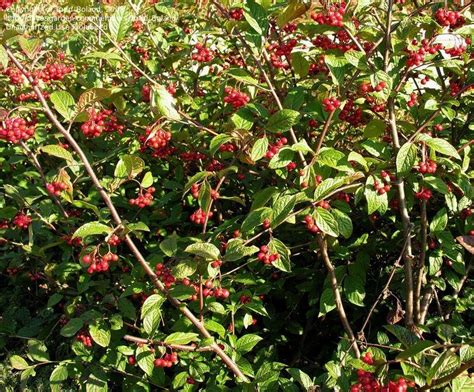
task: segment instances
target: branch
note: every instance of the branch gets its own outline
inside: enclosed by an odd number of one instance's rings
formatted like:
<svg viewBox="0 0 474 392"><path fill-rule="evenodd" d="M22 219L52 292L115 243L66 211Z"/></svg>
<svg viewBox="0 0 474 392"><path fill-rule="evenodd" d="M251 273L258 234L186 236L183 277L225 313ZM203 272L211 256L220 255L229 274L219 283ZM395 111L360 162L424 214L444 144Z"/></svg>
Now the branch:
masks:
<svg viewBox="0 0 474 392"><path fill-rule="evenodd" d="M425 279L424 270L425 272L425 262L427 242L427 229L428 225L426 205L428 203L424 199L421 204L421 214L420 218L421 232L421 250L418 262L418 267L416 284L416 288L414 294L414 317L416 322L419 323L420 311L420 301L422 286Z"/></svg>
<svg viewBox="0 0 474 392"><path fill-rule="evenodd" d="M139 344L148 344L166 347L170 348L177 351L198 352L205 352L214 351L211 346L207 346L199 347L195 345L170 344L169 344L162 341L158 341L150 339L146 339L127 334L123 336L124 340L132 342Z"/></svg>
<svg viewBox="0 0 474 392"><path fill-rule="evenodd" d="M80 157L88 174L103 200L107 206L116 225L122 225L122 221L110 197L106 191L102 186L89 161L84 152L73 137L67 131L59 121L49 106L38 86L33 84L30 74L18 60L7 45L3 45L8 56L15 65L24 75L37 95L44 109L47 116L54 125ZM156 288L165 295L169 302L181 312L184 316L188 318L204 338L213 338L205 327L186 306L170 294L138 249L130 236L126 235L125 240L130 250L134 255ZM239 378L244 382L248 382L247 378L242 372L236 363L221 349L217 343L212 343L211 346L214 351L233 372Z"/></svg>
<svg viewBox="0 0 474 392"><path fill-rule="evenodd" d="M334 267L329 257L327 249L327 241L322 235L318 234L316 237L322 256L324 263L328 272L332 288L333 293L335 300L336 308L340 319L344 329L348 335L351 343L351 347L358 359L360 356L360 351L355 336L347 318L347 317L342 300L339 289Z"/></svg>

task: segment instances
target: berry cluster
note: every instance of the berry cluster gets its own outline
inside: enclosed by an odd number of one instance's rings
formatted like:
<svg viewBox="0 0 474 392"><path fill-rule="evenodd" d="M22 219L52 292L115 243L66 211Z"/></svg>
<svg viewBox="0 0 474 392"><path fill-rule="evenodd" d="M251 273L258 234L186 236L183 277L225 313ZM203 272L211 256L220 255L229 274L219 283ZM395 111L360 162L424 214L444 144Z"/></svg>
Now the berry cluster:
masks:
<svg viewBox="0 0 474 392"><path fill-rule="evenodd" d="M266 230L266 229L270 228L271 224L271 222L269 218L265 218L262 223L262 228Z"/></svg>
<svg viewBox="0 0 474 392"><path fill-rule="evenodd" d="M82 342L84 346L88 347L92 347L93 343L92 339L89 333L88 332L83 330L84 331L79 331L77 335L76 334L76 339L81 342Z"/></svg>
<svg viewBox="0 0 474 392"><path fill-rule="evenodd" d="M217 259L212 262L211 263L211 267L215 268L219 268L223 263L222 260L218 259Z"/></svg>
<svg viewBox="0 0 474 392"><path fill-rule="evenodd" d="M108 110L96 111L92 108L89 112L89 119L81 125L81 130L86 138L93 138L98 137L104 132L108 133L116 131L120 134L123 132L124 126L119 124L117 118L112 114L112 110Z"/></svg>
<svg viewBox="0 0 474 392"><path fill-rule="evenodd" d="M151 89L150 85L146 84L142 86L141 93L141 97L143 102L150 102L151 98Z"/></svg>
<svg viewBox="0 0 474 392"><path fill-rule="evenodd" d="M425 59L425 54L434 54L439 50L443 49L443 44L438 44L430 45L430 41L424 38L421 42L421 47L416 50L406 50L408 55L407 64L408 68L422 65ZM418 45L418 42L416 40L412 40L412 45Z"/></svg>
<svg viewBox="0 0 474 392"><path fill-rule="evenodd" d="M412 107L416 105L417 103L417 98L418 98L417 94L413 92L413 93L410 94L410 98L407 103L408 107Z"/></svg>
<svg viewBox="0 0 474 392"><path fill-rule="evenodd" d="M35 132L35 127L32 123L28 123L25 119L16 117L18 118L9 118L4 121L4 125L0 127L0 139L2 139L12 143L17 144L21 141L24 141L32 138Z"/></svg>
<svg viewBox="0 0 474 392"><path fill-rule="evenodd" d="M33 90L32 92L26 93L20 93L17 97L18 101L22 102L29 101L36 101L38 100L38 96ZM47 91L43 91L42 93L45 98L45 99L49 99L50 95Z"/></svg>
<svg viewBox="0 0 474 392"><path fill-rule="evenodd" d="M462 55L466 50L467 49L466 46L460 45L462 46L457 46L450 48L446 48L444 49L446 53L450 55L452 57L456 57Z"/></svg>
<svg viewBox="0 0 474 392"><path fill-rule="evenodd" d="M454 81L450 81L449 84L450 90L450 94L451 96L455 96L458 95L462 88L462 87L458 82Z"/></svg>
<svg viewBox="0 0 474 392"><path fill-rule="evenodd" d="M206 170L216 172L224 169L225 165L217 160L215 159L214 159L207 165Z"/></svg>
<svg viewBox="0 0 474 392"><path fill-rule="evenodd" d="M363 113L362 108L355 106L353 99L349 99L346 103L343 108L339 114L339 119L340 119L350 124L354 127L360 126L365 123L363 117Z"/></svg>
<svg viewBox="0 0 474 392"><path fill-rule="evenodd" d="M23 84L24 80L24 76L20 70L14 67L8 67L1 73L4 75L8 77L11 84L15 85L19 85Z"/></svg>
<svg viewBox="0 0 474 392"><path fill-rule="evenodd" d="M170 93L170 95L174 96L177 90L176 87L177 86L173 83L168 83L167 88L166 86L166 90Z"/></svg>
<svg viewBox="0 0 474 392"><path fill-rule="evenodd" d="M275 142L274 144L270 145L266 153L266 158L270 159L275 155L276 155L281 148L288 143L288 141L286 137L279 137Z"/></svg>
<svg viewBox="0 0 474 392"><path fill-rule="evenodd" d="M23 230L27 229L32 222L32 217L23 213L18 213L13 219L13 224L18 228Z"/></svg>
<svg viewBox="0 0 474 392"><path fill-rule="evenodd" d="M155 367L168 368L172 367L173 365L178 363L178 356L176 352L171 352L173 353L165 354L163 358L158 358L154 360L154 365Z"/></svg>
<svg viewBox="0 0 474 392"><path fill-rule="evenodd" d="M147 146L155 150L158 150L162 148L167 146L167 145L171 139L172 135L170 132L161 130L155 130L151 127L146 127L145 135L139 136L139 141L145 146Z"/></svg>
<svg viewBox="0 0 474 392"><path fill-rule="evenodd" d="M297 23L293 22L290 22L285 25L284 25L282 29L285 33L290 34L295 32L296 31L298 26Z"/></svg>
<svg viewBox="0 0 474 392"><path fill-rule="evenodd" d="M53 183L48 183L46 184L46 188L49 194L56 196L60 196L62 192L68 188L67 184L60 182L51 182Z"/></svg>
<svg viewBox="0 0 474 392"><path fill-rule="evenodd" d="M77 247L82 246L82 238L78 237L73 238L72 236L66 235L61 238L68 244L68 245Z"/></svg>
<svg viewBox="0 0 474 392"><path fill-rule="evenodd" d="M59 81L63 79L66 75L74 71L74 66L68 66L61 62L55 63L48 63L43 69L38 71L33 74L35 80L41 80L45 83L48 83L52 81Z"/></svg>
<svg viewBox="0 0 474 392"><path fill-rule="evenodd" d="M337 98L333 97L328 97L330 98L324 98L322 102L324 111L328 112L332 112L336 110L340 106L340 102Z"/></svg>
<svg viewBox="0 0 474 392"><path fill-rule="evenodd" d="M443 26L447 26L452 28L456 28L461 26L465 23L465 19L459 12L455 11L450 11L446 9L441 8L436 11L435 16L438 23Z"/></svg>
<svg viewBox="0 0 474 392"><path fill-rule="evenodd" d="M211 280L207 280L204 285L203 292L202 290L203 297L207 298L208 297L213 297L217 299L219 298L223 299L227 299L229 297L230 293L227 289L223 288L214 288L214 284ZM199 288L196 284L197 289L197 293L199 293Z"/></svg>
<svg viewBox="0 0 474 392"><path fill-rule="evenodd" d="M420 200L424 200L428 201L432 196L432 191L429 189L422 187L421 187L420 191L415 193L415 198L419 199Z"/></svg>
<svg viewBox="0 0 474 392"><path fill-rule="evenodd" d="M351 386L350 392L406 392L408 389L408 387L413 387L416 385L411 381L407 381L404 377L399 378L396 382L391 381L385 386L381 385L376 379L373 373L368 371L364 371L362 368L357 371L358 383ZM367 352L361 359L365 363L369 365L373 365L374 361L371 353Z"/></svg>
<svg viewBox="0 0 474 392"><path fill-rule="evenodd" d="M291 39L286 42L280 43L273 43L269 45L268 50L270 54L270 60L272 64L275 68L282 69L288 69L290 65L286 59L291 53L293 49L298 43L296 39Z"/></svg>
<svg viewBox="0 0 474 392"><path fill-rule="evenodd" d="M384 81L380 81L375 87L372 87L372 85L368 83L362 83L360 86L360 91L364 94L375 92L379 92L386 88L386 84Z"/></svg>
<svg viewBox="0 0 474 392"><path fill-rule="evenodd" d="M331 6L326 10L320 13L312 12L311 17L315 22L319 24L332 26L343 27L343 18L345 13L346 3L342 1L340 4L336 4Z"/></svg>
<svg viewBox="0 0 474 392"><path fill-rule="evenodd" d="M380 174L383 181L383 183L380 183L376 180L374 180L374 185L373 183L374 188L380 196L390 191L391 187L390 183L393 178L394 180L394 177L390 175L391 174L387 171L382 170Z"/></svg>
<svg viewBox="0 0 474 392"><path fill-rule="evenodd" d="M325 62L324 55L320 55L316 61L315 63L310 64L309 70L309 74L314 75L320 73L325 74L325 75L329 74L329 70Z"/></svg>
<svg viewBox="0 0 474 392"><path fill-rule="evenodd" d="M304 219L305 224L308 231L314 234L320 233L321 231L314 221L313 217L310 215L306 215Z"/></svg>
<svg viewBox="0 0 474 392"><path fill-rule="evenodd" d="M12 6L12 5L16 3L17 0L0 0L0 10L4 11L5 10Z"/></svg>
<svg viewBox="0 0 474 392"><path fill-rule="evenodd" d="M237 109L241 107L246 105L250 100L250 97L244 93L231 87L226 87L225 90L226 95L224 98L224 102L229 104L233 106L234 109Z"/></svg>
<svg viewBox="0 0 474 392"><path fill-rule="evenodd" d="M269 254L269 247L266 245L264 245L260 247L260 251L257 256L257 257L263 264L267 265L271 264L279 258L279 253Z"/></svg>
<svg viewBox="0 0 474 392"><path fill-rule="evenodd" d="M113 253L109 252L101 256L95 252L82 256L82 261L89 266L87 270L88 274L92 274L96 272L104 272L109 270L111 262L115 262L119 260L118 255Z"/></svg>
<svg viewBox="0 0 474 392"><path fill-rule="evenodd" d="M241 295L239 299L239 302L242 304L247 304L251 302L251 297L246 295Z"/></svg>
<svg viewBox="0 0 474 392"><path fill-rule="evenodd" d="M129 199L129 204L134 206L138 206L139 208L143 208L148 206L152 203L153 199L153 193L155 192L155 188L153 187L149 187L144 193L141 189L136 199Z"/></svg>
<svg viewBox="0 0 474 392"><path fill-rule="evenodd" d="M243 9L241 8L234 8L229 11L229 15L231 19L239 21L242 20L243 16Z"/></svg>
<svg viewBox="0 0 474 392"><path fill-rule="evenodd" d="M196 52L192 54L192 59L199 62L203 63L210 62L214 59L214 52L211 50L207 48L201 43L197 43L196 42L195 47Z"/></svg>
<svg viewBox="0 0 474 392"><path fill-rule="evenodd" d="M146 48L138 47L140 46L136 46L132 49L139 55L140 55L140 59L143 61L145 61L149 59L149 53L147 49Z"/></svg>
<svg viewBox="0 0 474 392"><path fill-rule="evenodd" d="M138 19L137 19L133 22L132 27L132 28L134 31L139 33L139 32L143 31L144 27L144 25L142 21Z"/></svg>
<svg viewBox="0 0 474 392"><path fill-rule="evenodd" d="M107 241L108 244L112 246L118 246L122 241L122 239L118 236L116 234L112 234Z"/></svg>
<svg viewBox="0 0 474 392"><path fill-rule="evenodd" d="M190 191L194 199L198 199L199 195L200 187L200 185L196 183L195 183L191 185Z"/></svg>
<svg viewBox="0 0 474 392"><path fill-rule="evenodd" d="M287 166L286 167L289 172L295 170L297 166L298 165L294 162L289 162Z"/></svg>
<svg viewBox="0 0 474 392"><path fill-rule="evenodd" d="M175 283L176 279L173 275L170 269L163 264L162 263L158 263L155 267L156 274L161 280L167 289L168 288L169 288Z"/></svg>
<svg viewBox="0 0 474 392"><path fill-rule="evenodd" d="M473 209L471 208L466 208L461 211L461 219L465 220L474 213Z"/></svg>
<svg viewBox="0 0 474 392"><path fill-rule="evenodd" d="M419 164L417 171L422 174L426 174L426 173L430 174L434 174L436 172L437 168L437 163L432 160L429 159L425 162L423 162Z"/></svg>
<svg viewBox="0 0 474 392"><path fill-rule="evenodd" d="M226 144L222 144L219 148L219 151L222 152L234 152L238 150L238 148L235 144L231 143L224 143Z"/></svg>
<svg viewBox="0 0 474 392"><path fill-rule="evenodd" d="M198 152L189 151L185 152L180 153L180 158L184 161L186 162L195 161L201 160L206 158L206 155L202 153Z"/></svg>
<svg viewBox="0 0 474 392"><path fill-rule="evenodd" d="M206 213L201 209L199 209L192 213L190 217L190 221L196 224L200 225L204 225L204 224L206 220ZM207 215L208 220L209 219L212 218L213 214L212 210L211 212L210 210Z"/></svg>

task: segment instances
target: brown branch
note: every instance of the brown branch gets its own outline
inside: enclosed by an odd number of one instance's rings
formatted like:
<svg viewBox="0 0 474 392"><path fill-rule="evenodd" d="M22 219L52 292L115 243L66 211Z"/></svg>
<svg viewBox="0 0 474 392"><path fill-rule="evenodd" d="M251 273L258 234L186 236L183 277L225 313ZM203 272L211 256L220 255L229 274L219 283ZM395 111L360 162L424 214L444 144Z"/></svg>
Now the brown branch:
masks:
<svg viewBox="0 0 474 392"><path fill-rule="evenodd" d="M329 257L327 246L327 242L325 238L319 233L316 237L321 253L323 261L329 274L329 278L335 300L336 308L340 319L344 329L348 335L351 346L357 358L361 357L360 356L360 351L357 343L356 338L350 325L345 311L340 292L334 267Z"/></svg>
<svg viewBox="0 0 474 392"><path fill-rule="evenodd" d="M405 239L403 247L399 257L398 257L393 266L388 279L384 287L378 296L376 300L372 306L358 334L360 336L364 336L364 331L377 305L387 292L397 270L400 266L400 261L402 260L408 241L408 235Z"/></svg>
<svg viewBox="0 0 474 392"><path fill-rule="evenodd" d="M80 157L89 176L109 210L113 220L117 226L122 225L122 221L110 197L104 188L103 188L88 159L84 152L73 137L67 131L59 121L51 109L40 89L32 83L31 76L22 64L18 60L7 45L3 45L8 56L15 65L23 74L30 83L44 109L47 116L54 125ZM184 316L188 318L204 338L213 338L205 327L185 305L172 296L164 286L136 246L130 235L125 235L125 241L131 251L137 259L147 275L158 290L165 295L169 302L181 312ZM211 346L214 351L241 381L248 382L247 378L242 372L236 363L221 349L217 343L212 343Z"/></svg>
<svg viewBox="0 0 474 392"><path fill-rule="evenodd" d="M159 341L150 339L146 339L127 334L123 336L124 340L132 342L139 344L153 345L167 347L177 351L198 352L205 352L214 351L212 347L210 346L199 347L195 345L170 344L163 341Z"/></svg>
<svg viewBox="0 0 474 392"><path fill-rule="evenodd" d="M421 232L420 245L421 249L419 258L417 266L418 268L416 282L416 286L414 294L414 319L417 324L419 322L421 302L420 304L421 294L423 283L425 279L425 263L427 243L427 231L428 225L426 205L427 203L425 199L421 203L421 214L420 218Z"/></svg>

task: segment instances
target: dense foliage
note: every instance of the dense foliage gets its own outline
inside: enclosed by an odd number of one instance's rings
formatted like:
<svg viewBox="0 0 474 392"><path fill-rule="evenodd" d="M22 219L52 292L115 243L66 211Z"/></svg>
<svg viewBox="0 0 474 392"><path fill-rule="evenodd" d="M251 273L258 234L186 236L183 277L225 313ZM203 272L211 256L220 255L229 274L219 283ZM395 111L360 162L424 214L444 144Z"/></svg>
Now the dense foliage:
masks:
<svg viewBox="0 0 474 392"><path fill-rule="evenodd" d="M471 147L474 135L474 71L472 10L470 3L392 0L326 1L142 1L109 2L70 1L66 3L0 0L2 21L0 55L0 390L105 391L110 390L257 391L473 391L474 385L468 372L474 366L473 327L474 290L469 277L474 249L474 228Z"/></svg>

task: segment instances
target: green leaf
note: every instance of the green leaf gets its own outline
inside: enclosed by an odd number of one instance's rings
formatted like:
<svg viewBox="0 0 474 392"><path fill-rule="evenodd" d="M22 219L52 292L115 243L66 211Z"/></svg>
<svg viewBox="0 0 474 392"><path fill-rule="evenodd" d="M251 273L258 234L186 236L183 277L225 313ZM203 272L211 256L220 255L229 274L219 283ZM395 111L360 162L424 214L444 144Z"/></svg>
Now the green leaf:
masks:
<svg viewBox="0 0 474 392"><path fill-rule="evenodd" d="M447 350L436 358L433 362L431 366L428 370L426 381L427 385L431 385L432 380L440 378L452 372L458 368L460 364L459 358L451 350Z"/></svg>
<svg viewBox="0 0 474 392"><path fill-rule="evenodd" d="M54 306L60 302L63 298L63 295L58 293L54 293L51 297L49 297L47 304L47 308L50 308Z"/></svg>
<svg viewBox="0 0 474 392"><path fill-rule="evenodd" d="M338 228L340 233L343 237L347 239L351 237L353 230L353 226L351 218L348 215L341 211L337 209L332 209L331 212L337 223Z"/></svg>
<svg viewBox="0 0 474 392"><path fill-rule="evenodd" d="M272 169L284 168L285 167L291 162L294 160L295 154L289 147L285 147L285 148L280 149L277 154L273 156L268 165L269 168Z"/></svg>
<svg viewBox="0 0 474 392"><path fill-rule="evenodd" d="M294 110L290 109L282 109L271 116L266 125L265 129L271 132L287 132L290 128L298 123L300 118L300 113Z"/></svg>
<svg viewBox="0 0 474 392"><path fill-rule="evenodd" d="M271 227L274 229L286 220L289 216L289 215L293 210L295 206L296 202L296 197L293 195L286 195L284 196L278 197L274 203L272 208L273 212L273 218L271 222Z"/></svg>
<svg viewBox="0 0 474 392"><path fill-rule="evenodd" d="M144 188L148 188L148 187L152 186L154 181L152 173L149 171L150 172L146 172L141 182L141 186Z"/></svg>
<svg viewBox="0 0 474 392"><path fill-rule="evenodd" d="M44 362L49 361L49 357L48 350L45 344L44 345L41 341L35 340L29 340L28 343L28 352L29 358L30 356L32 360L40 362Z"/></svg>
<svg viewBox="0 0 474 392"><path fill-rule="evenodd" d="M184 188L184 192L186 192L190 189L192 185L212 175L214 173L207 171L201 171L203 172L199 172L194 175L189 179Z"/></svg>
<svg viewBox="0 0 474 392"><path fill-rule="evenodd" d="M50 99L53 104L55 109L63 116L65 120L69 121L73 118L75 110L75 103L74 99L71 94L65 91L56 91L51 94Z"/></svg>
<svg viewBox="0 0 474 392"><path fill-rule="evenodd" d="M161 306L165 301L165 297L160 294L153 294L146 299L142 306L141 313L141 318L143 321L144 328L146 333L151 334L155 330L158 325L161 318Z"/></svg>
<svg viewBox="0 0 474 392"><path fill-rule="evenodd" d="M191 342L198 341L199 339L198 334L194 333L175 332L169 335L165 338L164 343L169 344L187 344Z"/></svg>
<svg viewBox="0 0 474 392"><path fill-rule="evenodd" d="M254 79L245 69L239 68L230 68L227 72L227 74L237 80L237 81L252 85L257 86L259 85L258 80Z"/></svg>
<svg viewBox="0 0 474 392"><path fill-rule="evenodd" d="M225 134L221 134L214 136L210 143L209 147L210 155L214 156L220 146L228 142L233 139L233 137L229 135Z"/></svg>
<svg viewBox="0 0 474 392"><path fill-rule="evenodd" d="M236 129L249 130L251 129L254 123L253 113L247 108L241 108L231 116L231 121Z"/></svg>
<svg viewBox="0 0 474 392"><path fill-rule="evenodd" d="M39 39L35 38L29 39L23 36L18 37L18 42L22 50L30 60L34 60L37 55L41 49L42 43L43 42Z"/></svg>
<svg viewBox="0 0 474 392"><path fill-rule="evenodd" d="M220 258L220 252L218 248L214 245L210 243L196 243L188 246L185 250L185 252L189 253L211 260L215 260Z"/></svg>
<svg viewBox="0 0 474 392"><path fill-rule="evenodd" d="M65 381L68 377L69 376L68 372L67 367L61 364L59 364L52 372L49 379L51 383L57 383L63 381Z"/></svg>
<svg viewBox="0 0 474 392"><path fill-rule="evenodd" d="M345 59L352 65L360 70L367 70L368 68L367 64L368 62L366 54L360 51L356 50L350 50L344 53L344 55Z"/></svg>
<svg viewBox="0 0 474 392"><path fill-rule="evenodd" d="M159 246L162 251L166 256L170 257L174 256L177 251L178 247L177 243L178 237L175 232L165 238L160 244Z"/></svg>
<svg viewBox="0 0 474 392"><path fill-rule="evenodd" d="M151 376L153 372L154 368L154 361L155 357L154 353L152 353L147 345L143 345L137 347L135 356L139 367L149 376Z"/></svg>
<svg viewBox="0 0 474 392"><path fill-rule="evenodd" d="M222 338L224 338L226 331L226 329L220 324L213 320L209 319L205 321L205 327L210 331L215 332Z"/></svg>
<svg viewBox="0 0 474 392"><path fill-rule="evenodd" d="M91 336L95 343L102 347L108 347L110 343L111 335L111 334L110 330L105 327L105 323L101 322L97 322L99 323L91 325L89 327L89 332Z"/></svg>
<svg viewBox="0 0 474 392"><path fill-rule="evenodd" d="M93 88L88 90L81 94L78 101L77 108L77 112L81 112L94 103L99 102L111 96L111 90L104 88Z"/></svg>
<svg viewBox="0 0 474 392"><path fill-rule="evenodd" d="M298 382L305 390L309 390L314 384L310 376L305 373L299 369L293 368L288 368L287 370L294 380Z"/></svg>
<svg viewBox="0 0 474 392"><path fill-rule="evenodd" d="M181 279L186 278L192 275L196 272L197 268L197 262L193 260L186 260L185 262L181 262L174 266L173 269L173 274L177 279Z"/></svg>
<svg viewBox="0 0 474 392"><path fill-rule="evenodd" d="M333 292L331 288L327 288L323 290L323 291L320 298L320 311L318 317L322 316L326 314L336 308L334 296Z"/></svg>
<svg viewBox="0 0 474 392"><path fill-rule="evenodd" d="M239 260L245 257L250 256L258 252L259 248L253 245L251 246L245 246L243 239L235 238L237 239L232 239L228 241L224 258L224 261L231 262Z"/></svg>
<svg viewBox="0 0 474 392"><path fill-rule="evenodd" d="M407 142L400 149L397 154L396 160L397 174L404 175L410 172L415 164L417 159L417 148L415 144Z"/></svg>
<svg viewBox="0 0 474 392"><path fill-rule="evenodd" d="M164 86L158 85L160 86L152 86L151 102L151 106L154 111L158 114L164 116L170 120L176 121L182 119L175 107L176 105L176 99L168 92Z"/></svg>
<svg viewBox="0 0 474 392"><path fill-rule="evenodd" d="M267 137L263 137L256 140L252 148L250 156L251 160L256 162L257 161L264 157L268 149L269 143Z"/></svg>
<svg viewBox="0 0 474 392"><path fill-rule="evenodd" d="M349 176L332 178L324 180L316 187L314 195L314 201L316 202L322 200L344 185L348 185L364 176L362 172L357 172Z"/></svg>
<svg viewBox="0 0 474 392"><path fill-rule="evenodd" d="M117 164L114 171L114 176L117 178L122 178L131 179L135 177L142 172L145 166L145 163L142 158L134 155L123 155Z"/></svg>
<svg viewBox="0 0 474 392"><path fill-rule="evenodd" d="M245 219L242 224L241 228L242 232L248 232L252 230L257 226L261 224L264 220L268 218L270 219L272 215L272 210L267 207L262 207L250 212Z"/></svg>
<svg viewBox="0 0 474 392"><path fill-rule="evenodd" d="M345 57L333 55L334 54L330 54L324 56L325 63L329 69L332 80L335 85L343 85L345 76L349 67L347 65L349 64Z"/></svg>
<svg viewBox="0 0 474 392"><path fill-rule="evenodd" d="M71 337L75 335L82 327L84 323L82 319L78 318L72 318L66 325L61 328L60 332L61 336L67 337Z"/></svg>
<svg viewBox="0 0 474 392"><path fill-rule="evenodd" d="M248 334L239 338L236 343L236 349L239 353L244 354L251 351L262 339L260 336L253 334Z"/></svg>
<svg viewBox="0 0 474 392"><path fill-rule="evenodd" d="M84 239L89 236L106 234L110 234L113 230L113 229L106 225L96 221L94 222L90 222L85 224L76 230L73 235L72 238L78 237Z"/></svg>
<svg viewBox="0 0 474 392"><path fill-rule="evenodd" d="M135 309L133 303L126 298L119 298L118 303L118 307L122 315L127 318L133 320L136 318Z"/></svg>
<svg viewBox="0 0 474 392"><path fill-rule="evenodd" d="M270 253L278 253L279 257L277 260L272 263L273 267L285 272L291 272L291 264L290 257L291 253L287 246L283 242L276 238L272 238L268 244L269 249Z"/></svg>
<svg viewBox="0 0 474 392"><path fill-rule="evenodd" d="M9 60L8 55L3 45L0 45L0 66L4 69L5 69L9 66L8 65Z"/></svg>
<svg viewBox="0 0 474 392"><path fill-rule="evenodd" d="M448 216L447 212L445 208L440 209L433 218L430 224L430 232L432 233L439 232L443 231L446 227L448 222Z"/></svg>
<svg viewBox="0 0 474 392"><path fill-rule="evenodd" d="M451 193L447 185L441 178L433 176L425 176L423 179L424 183L427 184L435 190L445 195L447 195Z"/></svg>
<svg viewBox="0 0 474 392"><path fill-rule="evenodd" d="M124 38L125 38L132 25L134 18L133 12L129 8L125 6L121 6L116 8L115 12L112 15L109 20L109 30L112 38L118 43Z"/></svg>
<svg viewBox="0 0 474 392"><path fill-rule="evenodd" d="M336 220L332 214L327 210L320 207L317 207L314 213L315 223L323 233L336 237L339 235L339 229L338 224Z"/></svg>
<svg viewBox="0 0 474 392"><path fill-rule="evenodd" d="M357 276L353 275L348 275L344 280L344 292L348 300L353 304L357 306L364 306L364 299L366 294L364 282Z"/></svg>
<svg viewBox="0 0 474 392"><path fill-rule="evenodd" d="M447 141L443 139L439 138L433 138L425 134L421 134L417 136L417 140L425 142L431 149L442 154L453 157L460 160L462 159L456 149Z"/></svg>
<svg viewBox="0 0 474 392"><path fill-rule="evenodd" d="M63 147L59 145L47 145L39 148L40 151L52 156L64 159L69 162L74 162L74 158L73 158L72 154Z"/></svg>
<svg viewBox="0 0 474 392"><path fill-rule="evenodd" d="M364 137L367 138L375 138L381 136L385 131L386 125L385 127L385 122L379 119L373 119L365 126L364 131Z"/></svg>
<svg viewBox="0 0 474 392"><path fill-rule="evenodd" d="M396 359L398 360L402 360L410 358L420 353L421 353L434 346L436 344L433 342L428 340L424 340L418 342L411 346L409 348L397 355Z"/></svg>
<svg viewBox="0 0 474 392"><path fill-rule="evenodd" d="M29 366L25 359L17 355L12 355L10 358L10 363L13 368L19 370L27 369Z"/></svg>
<svg viewBox="0 0 474 392"><path fill-rule="evenodd" d="M310 64L309 63L306 59L301 52L295 52L291 53L291 64L296 74L301 78L303 78L307 76L309 71Z"/></svg>

